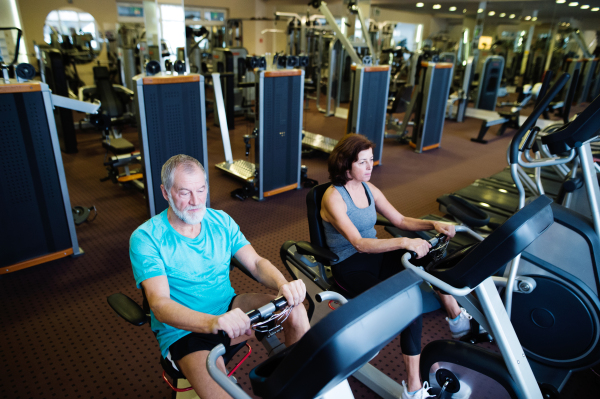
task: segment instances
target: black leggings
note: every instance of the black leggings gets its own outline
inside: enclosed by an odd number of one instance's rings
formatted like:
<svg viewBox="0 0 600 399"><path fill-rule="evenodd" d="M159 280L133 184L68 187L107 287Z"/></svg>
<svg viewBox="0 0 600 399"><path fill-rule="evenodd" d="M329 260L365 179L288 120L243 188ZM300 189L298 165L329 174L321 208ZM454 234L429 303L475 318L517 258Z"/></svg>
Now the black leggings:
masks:
<svg viewBox="0 0 600 399"><path fill-rule="evenodd" d="M332 266L332 273L337 283L344 289L349 291L354 297L401 271L404 270L401 263L401 257L407 252L404 250L396 250L396 251L379 254L356 253L343 261ZM400 341L402 353L409 356L419 355L421 351L422 316L420 315L402 331Z"/></svg>

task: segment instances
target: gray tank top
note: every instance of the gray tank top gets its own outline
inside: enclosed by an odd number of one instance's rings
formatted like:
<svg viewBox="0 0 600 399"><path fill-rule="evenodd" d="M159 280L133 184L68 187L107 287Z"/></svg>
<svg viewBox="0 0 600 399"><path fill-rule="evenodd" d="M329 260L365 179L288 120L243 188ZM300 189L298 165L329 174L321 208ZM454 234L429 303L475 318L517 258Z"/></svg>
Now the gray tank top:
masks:
<svg viewBox="0 0 600 399"><path fill-rule="evenodd" d="M376 238L376 231L374 227L376 223L377 217L375 206L374 199L370 190L366 184L362 183L369 200L369 206L365 208L357 208L347 190L342 186L334 186L341 195L347 207L347 215L358 230L362 238ZM346 238L340 233L335 228L332 224L323 220L324 229L326 242L330 250L340 257L337 262L332 262L332 264L338 263L358 252Z"/></svg>

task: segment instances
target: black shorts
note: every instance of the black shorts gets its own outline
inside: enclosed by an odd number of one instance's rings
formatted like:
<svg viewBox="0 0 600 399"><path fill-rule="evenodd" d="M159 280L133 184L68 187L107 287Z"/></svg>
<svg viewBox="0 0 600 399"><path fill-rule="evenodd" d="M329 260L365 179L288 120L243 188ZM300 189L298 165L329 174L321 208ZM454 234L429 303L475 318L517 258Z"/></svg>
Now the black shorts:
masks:
<svg viewBox="0 0 600 399"><path fill-rule="evenodd" d="M172 361L177 361L191 353L199 351L210 351L219 344L223 344L227 349L231 344L231 339L225 334L220 333L216 334L210 334L191 332L174 343L170 345L169 350ZM227 311L231 310L234 301L237 295L232 298Z"/></svg>

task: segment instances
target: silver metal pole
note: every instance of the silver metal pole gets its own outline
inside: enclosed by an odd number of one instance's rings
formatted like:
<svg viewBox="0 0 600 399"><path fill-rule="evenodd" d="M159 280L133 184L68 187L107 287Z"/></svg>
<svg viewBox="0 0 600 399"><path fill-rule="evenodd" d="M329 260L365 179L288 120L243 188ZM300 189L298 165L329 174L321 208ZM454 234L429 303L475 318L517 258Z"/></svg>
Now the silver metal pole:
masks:
<svg viewBox="0 0 600 399"><path fill-rule="evenodd" d="M535 377L519 341L516 333L510 321L510 316L503 312L501 300L497 292L497 288L491 278L486 278L475 290L481 306L490 327L491 327L491 332L497 343L508 370L512 378L516 384L520 392L520 397L530 399L541 399L543 398Z"/></svg>
<svg viewBox="0 0 600 399"><path fill-rule="evenodd" d="M226 162L230 164L233 163L232 151L230 141L227 123L221 86L220 81L220 73L212 73L215 100L217 108L217 112L219 119L219 124L221 132L225 157Z"/></svg>
<svg viewBox="0 0 600 399"><path fill-rule="evenodd" d="M319 8L319 10L323 15L327 21L328 25L333 29L337 38L339 39L353 61L355 63L358 65L362 65L361 61L349 40L341 31L338 25L336 24L335 19L328 8L326 2L322 2Z"/></svg>
<svg viewBox="0 0 600 399"><path fill-rule="evenodd" d="M361 24L361 29L366 42L369 49L370 54L373 58L373 62L375 62L376 55L374 51L372 43L369 35L368 28L365 24L365 21L360 8L357 8L358 16L359 20Z"/></svg>
<svg viewBox="0 0 600 399"><path fill-rule="evenodd" d="M64 167L58 137L52 104L52 95L48 85L44 83L40 83L43 101L50 134L50 139L52 147L55 164L58 176L65 213L71 241L71 246L73 250L73 256L76 257L82 255L83 251L79 246L73 216Z"/></svg>
<svg viewBox="0 0 600 399"><path fill-rule="evenodd" d="M583 172L592 218L594 225L594 229L599 238L600 236L600 210L598 204L598 198L600 198L600 191L593 163L594 163L590 145L591 144L587 143L582 146L577 148L577 152L581 161L581 165Z"/></svg>

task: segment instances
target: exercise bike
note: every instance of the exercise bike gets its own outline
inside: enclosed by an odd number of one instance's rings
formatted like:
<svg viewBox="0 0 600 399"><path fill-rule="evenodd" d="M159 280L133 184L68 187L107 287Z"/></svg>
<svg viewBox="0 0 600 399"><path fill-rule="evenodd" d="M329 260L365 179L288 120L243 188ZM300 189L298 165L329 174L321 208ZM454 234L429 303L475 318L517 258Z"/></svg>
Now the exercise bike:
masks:
<svg viewBox="0 0 600 399"><path fill-rule="evenodd" d="M493 398L502 397L501 389L509 398L560 398L558 391L547 384L538 384L532 368L498 292L492 276L508 262L518 256L527 247L545 234L553 224L552 200L542 195L513 216L480 243L468 247L428 266L424 269L413 265L410 260L417 256L409 251L401 260L405 268L412 271L425 280L455 297L462 306L493 335L498 345L500 355L472 344L451 340L433 341L422 350L420 369L421 374L434 387L440 388L437 398L452 398L485 397L486 392L491 393ZM483 383L478 383L476 379L484 379Z"/></svg>
<svg viewBox="0 0 600 399"><path fill-rule="evenodd" d="M580 214L555 203L551 205L554 222L542 236L511 263L504 273L506 279L504 304L526 355L538 381L550 385L558 391L562 389L573 371L589 368L600 361L600 302L598 298L600 269L600 242L598 238L600 229L600 214L598 203L600 192L590 146L590 142L596 138L600 121L600 98L596 99L574 120L539 138L540 145L547 147L550 154L559 154L550 158L534 159L530 153L538 131L534 126L535 121L543 112L558 87L554 86L550 93L536 108L512 140L509 150L509 160L511 173L519 193L519 208L525 207L525 190L519 176L518 167L534 167L555 166L576 159L580 165L592 218L588 219Z"/></svg>

